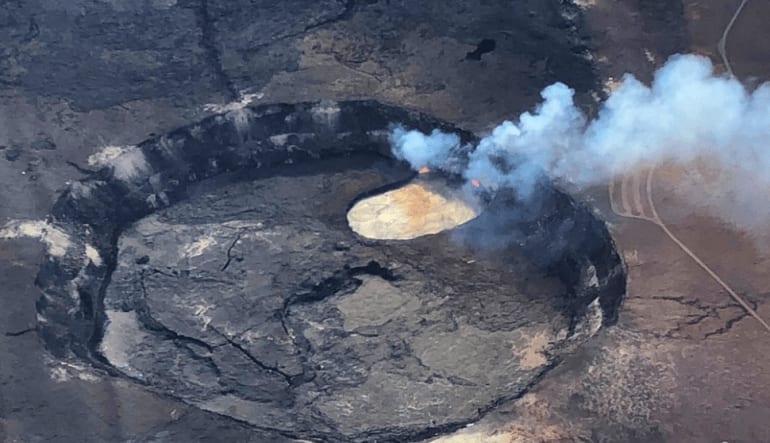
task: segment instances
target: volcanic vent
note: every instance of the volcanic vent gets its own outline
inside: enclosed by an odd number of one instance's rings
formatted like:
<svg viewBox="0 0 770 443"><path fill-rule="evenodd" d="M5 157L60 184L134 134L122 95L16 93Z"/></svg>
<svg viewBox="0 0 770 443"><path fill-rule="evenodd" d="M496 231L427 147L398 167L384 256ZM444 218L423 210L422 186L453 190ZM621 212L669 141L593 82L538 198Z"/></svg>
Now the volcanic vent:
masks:
<svg viewBox="0 0 770 443"><path fill-rule="evenodd" d="M45 293L39 304L45 340L56 356L84 358L194 405L294 437L330 441L409 441L456 429L475 420L499 403L518 397L559 361L560 354L588 339L599 325L614 323L625 285L624 271L605 226L587 209L543 181L537 203L526 205L504 189L482 203L470 200L452 184L452 177L429 174L419 176L391 156L387 130L393 121L422 131L437 127L473 142L473 136L428 116L372 102L319 103L259 106L214 117L148 141L118 158L113 166L74 186L57 203L52 219L72 236L81 253L49 258L38 279ZM96 249L105 262L102 266L86 260L86 248ZM495 239L493 249L475 240L482 239ZM439 212L454 204L449 218ZM383 230L370 220L386 223Z"/></svg>

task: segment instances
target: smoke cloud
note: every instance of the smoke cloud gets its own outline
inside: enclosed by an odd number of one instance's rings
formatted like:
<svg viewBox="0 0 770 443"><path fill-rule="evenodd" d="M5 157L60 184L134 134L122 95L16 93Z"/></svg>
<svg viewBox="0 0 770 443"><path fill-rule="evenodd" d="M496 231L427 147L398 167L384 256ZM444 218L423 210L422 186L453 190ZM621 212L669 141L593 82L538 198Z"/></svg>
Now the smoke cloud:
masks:
<svg viewBox="0 0 770 443"><path fill-rule="evenodd" d="M391 133L391 142L394 154L396 158L407 161L416 170L426 166L432 168L436 168L452 172L462 172L458 169L457 162L472 149L469 145L461 146L460 138L454 134L444 133L436 129L427 135L417 131L408 131L400 126L396 126Z"/></svg>
<svg viewBox="0 0 770 443"><path fill-rule="evenodd" d="M529 196L544 170L550 177L580 188L606 183L615 175L631 172L636 168L669 162L687 163L705 156L726 167L743 172L730 183L741 193L754 191L741 187L770 185L770 84L766 83L750 92L736 79L716 75L708 58L692 55L675 55L657 71L650 86L643 84L632 75L625 75L620 87L612 92L593 120L588 120L573 100L574 91L562 83L556 83L542 90L543 101L531 112L522 113L517 122L506 121L498 126L474 148L460 146L458 137L434 130L430 135L397 127L392 134L392 146L396 156L407 161L416 169L425 166L441 167L452 162L452 157L463 156L467 157L467 167L462 172L467 180L476 179L486 188L512 187L523 197Z"/></svg>

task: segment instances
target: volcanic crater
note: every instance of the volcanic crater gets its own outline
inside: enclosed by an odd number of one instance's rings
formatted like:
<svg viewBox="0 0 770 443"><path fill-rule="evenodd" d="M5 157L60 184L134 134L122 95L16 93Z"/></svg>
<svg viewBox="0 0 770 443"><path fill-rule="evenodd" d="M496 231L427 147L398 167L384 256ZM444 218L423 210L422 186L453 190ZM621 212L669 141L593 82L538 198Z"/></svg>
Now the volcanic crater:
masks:
<svg viewBox="0 0 770 443"><path fill-rule="evenodd" d="M127 151L65 192L56 204L50 221L71 237L70 254L49 257L37 277L44 294L38 303L42 337L56 356L83 359L193 405L292 437L325 441L412 441L451 431L475 421L501 403L521 397L566 355L616 319L625 291L625 269L604 223L586 206L575 201L543 177L533 197L524 199L508 188L484 197L477 213L455 220L452 228L408 238L367 238L351 228L350 211L366 199L410 186L434 186L455 194L462 180L445 172L422 178L390 153L388 134L393 123L425 131L435 128L458 134L464 143L474 143L476 136L424 114L371 101L323 102L250 106L219 115L147 141Z"/></svg>

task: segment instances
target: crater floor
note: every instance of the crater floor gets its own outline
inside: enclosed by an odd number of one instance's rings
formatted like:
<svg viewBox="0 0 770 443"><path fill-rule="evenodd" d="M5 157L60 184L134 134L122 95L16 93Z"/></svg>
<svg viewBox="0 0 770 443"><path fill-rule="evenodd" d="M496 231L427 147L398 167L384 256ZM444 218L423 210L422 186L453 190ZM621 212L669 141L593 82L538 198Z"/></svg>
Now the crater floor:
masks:
<svg viewBox="0 0 770 443"><path fill-rule="evenodd" d="M190 199L140 220L121 235L117 265L104 300L108 321L99 351L122 372L201 407L297 437L364 440L378 438L402 441L467 424L502 400L519 395L550 366L567 338L568 319L554 305L566 290L557 279L543 276L522 258L480 256L449 232L406 241L369 241L353 233L346 222L347 206L361 193L404 178L407 172L374 155L324 162L298 170L275 171L274 175L222 183L202 182Z"/></svg>

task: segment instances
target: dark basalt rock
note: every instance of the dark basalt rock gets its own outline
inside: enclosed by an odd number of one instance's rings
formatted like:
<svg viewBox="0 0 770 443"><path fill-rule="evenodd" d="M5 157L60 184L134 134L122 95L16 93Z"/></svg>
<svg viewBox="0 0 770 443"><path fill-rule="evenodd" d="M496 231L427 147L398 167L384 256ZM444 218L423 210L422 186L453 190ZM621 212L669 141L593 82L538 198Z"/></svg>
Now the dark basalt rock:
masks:
<svg viewBox="0 0 770 443"><path fill-rule="evenodd" d="M479 43L474 51L467 53L465 59L468 60L481 60L483 54L493 52L496 46L496 43L494 39L483 39Z"/></svg>
<svg viewBox="0 0 770 443"><path fill-rule="evenodd" d="M113 161L113 165L72 186L56 203L50 221L68 233L75 243L65 257L49 257L39 273L41 336L55 355L80 357L198 406L292 437L334 441L408 441L450 431L472 422L502 402L520 397L561 360L560 356L589 338L599 326L615 323L625 287L625 272L605 225L588 209L543 179L534 198L523 201L512 191L498 192L480 217L453 231L408 241L374 241L357 237L346 225L345 212L357 198L412 179L413 172L391 158L387 137L391 122L426 131L437 128L458 133L465 143L476 137L426 115L370 101L258 105L216 116L147 141Z"/></svg>

